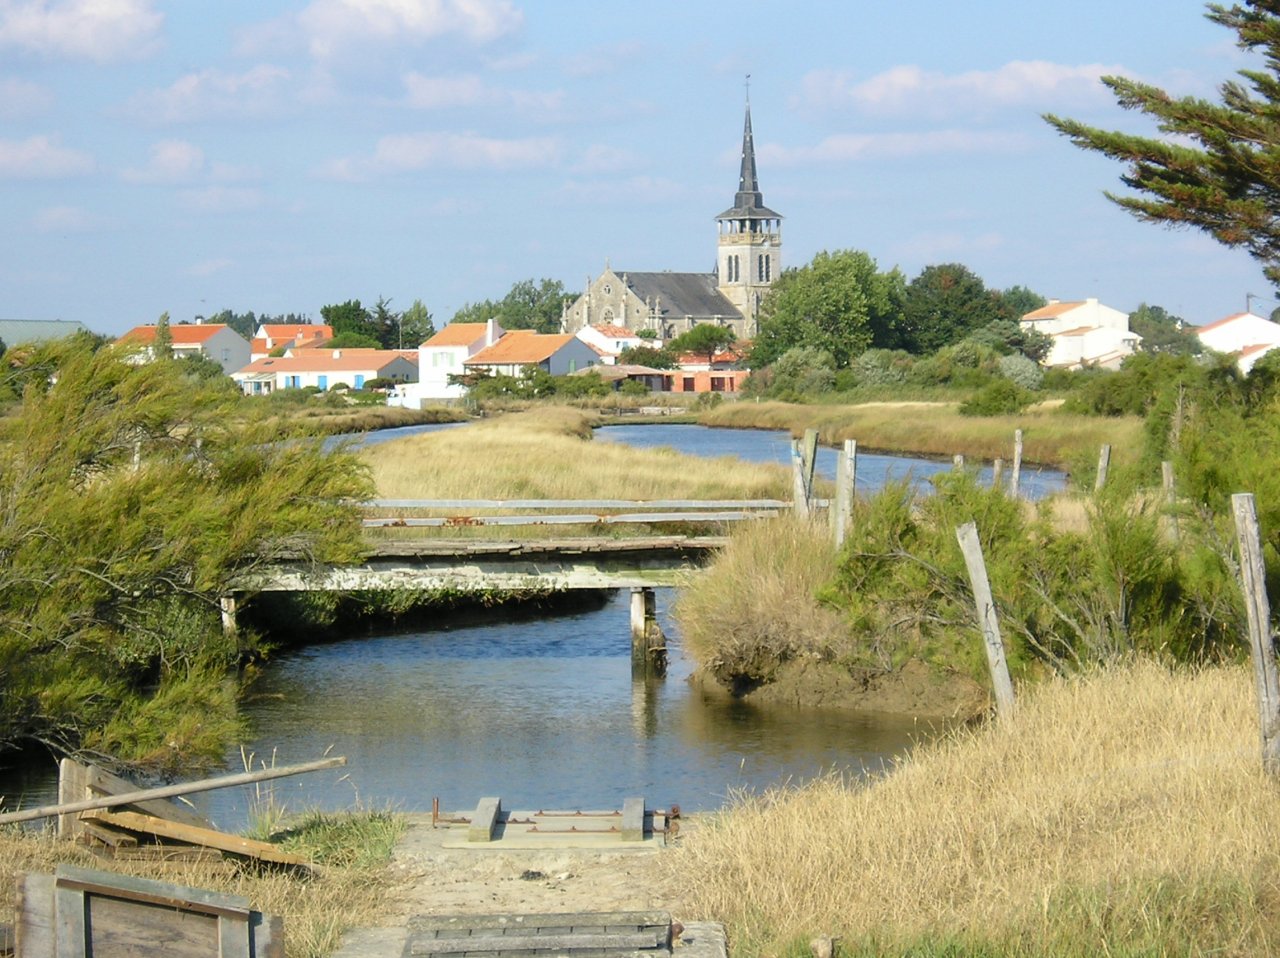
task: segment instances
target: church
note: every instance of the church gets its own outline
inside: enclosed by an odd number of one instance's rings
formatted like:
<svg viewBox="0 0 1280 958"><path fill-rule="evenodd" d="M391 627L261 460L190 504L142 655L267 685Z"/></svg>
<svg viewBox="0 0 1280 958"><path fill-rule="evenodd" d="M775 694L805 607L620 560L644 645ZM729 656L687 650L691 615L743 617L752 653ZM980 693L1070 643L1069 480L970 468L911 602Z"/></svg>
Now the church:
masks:
<svg viewBox="0 0 1280 958"><path fill-rule="evenodd" d="M663 342L706 322L730 328L738 339L750 340L758 331L758 313L763 297L781 271L781 216L764 205L757 177L749 101L746 107L739 182L733 206L716 216L718 231L717 270L711 273L617 271L608 265L575 302L565 308L560 325L570 334L592 325L620 326L634 331L651 330Z"/></svg>

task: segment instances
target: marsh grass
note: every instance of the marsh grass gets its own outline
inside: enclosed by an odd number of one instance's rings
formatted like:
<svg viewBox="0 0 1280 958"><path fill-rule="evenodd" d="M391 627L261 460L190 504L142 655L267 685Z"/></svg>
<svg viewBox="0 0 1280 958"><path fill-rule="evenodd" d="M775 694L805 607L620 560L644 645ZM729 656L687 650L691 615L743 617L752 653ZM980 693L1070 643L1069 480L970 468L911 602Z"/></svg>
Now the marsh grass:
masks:
<svg viewBox="0 0 1280 958"><path fill-rule="evenodd" d="M1143 445L1141 420L1136 417L1100 417L1066 414L1051 405L1036 407L1016 416L969 417L959 415L957 403L917 402L875 402L856 405L804 405L775 402L742 402L723 404L700 415L699 422L714 427L787 429L796 435L807 428L818 428L823 443L837 444L846 439L857 440L861 448L947 458L957 454L986 461L1001 458L1011 463L1015 429L1024 429L1024 462L1067 467L1096 459L1101 444L1112 444L1112 463L1118 468L1137 459Z"/></svg>
<svg viewBox="0 0 1280 958"><path fill-rule="evenodd" d="M787 954L817 934L840 936L843 954L994 955L1254 955L1280 951L1280 816L1274 814L1280 786L1262 773L1250 674L1238 665L1172 672L1148 661L1135 662L1021 690L1012 721L955 732L939 743L922 746L883 779L865 787L835 778L738 801L690 834L669 862L690 891L690 911L727 921L736 955Z"/></svg>
<svg viewBox="0 0 1280 958"><path fill-rule="evenodd" d="M310 873L221 863L172 863L105 861L73 843L57 840L50 831L35 833L15 828L0 829L0 907L13 914L15 878L21 871L52 872L60 862L244 896L254 909L284 917L287 958L319 958L336 950L345 929L378 923L386 914L390 881L386 868L391 849L404 827L401 818L388 812L356 812L348 813L310 813L286 830L285 848L321 866Z"/></svg>

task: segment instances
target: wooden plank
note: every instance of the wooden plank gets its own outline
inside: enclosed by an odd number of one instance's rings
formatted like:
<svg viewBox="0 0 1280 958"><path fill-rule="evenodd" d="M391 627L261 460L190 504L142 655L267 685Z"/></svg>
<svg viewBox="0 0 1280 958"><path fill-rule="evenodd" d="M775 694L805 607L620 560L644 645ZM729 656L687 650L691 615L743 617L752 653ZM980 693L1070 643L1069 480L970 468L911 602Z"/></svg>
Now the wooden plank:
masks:
<svg viewBox="0 0 1280 958"><path fill-rule="evenodd" d="M281 851L278 846L210 829L193 827L134 812L111 812L98 810L91 813L93 819L134 831L202 846L275 863L307 867L308 862L300 857Z"/></svg>
<svg viewBox="0 0 1280 958"><path fill-rule="evenodd" d="M333 757L303 764L236 774L192 782L135 791L16 812L0 814L0 824L13 823L90 810L136 804L142 801L172 797L279 778L345 765L346 757Z"/></svg>
<svg viewBox="0 0 1280 958"><path fill-rule="evenodd" d="M6 924L0 924L0 956L11 956L14 952L14 930L12 925Z"/></svg>
<svg viewBox="0 0 1280 958"><path fill-rule="evenodd" d="M501 810L501 801L499 797L484 797L479 802L468 829L468 842L488 842L492 841Z"/></svg>
<svg viewBox="0 0 1280 958"><path fill-rule="evenodd" d="M631 797L624 800L621 831L621 841L626 842L638 842L644 840L645 805L643 797Z"/></svg>
<svg viewBox="0 0 1280 958"><path fill-rule="evenodd" d="M406 953L412 955L445 955L484 951L500 952L515 951L528 951L561 953L582 950L657 950L666 948L665 936L660 932L650 930L640 932L593 934L535 935L527 936L498 935L486 937L449 938L415 937L408 942Z"/></svg>
<svg viewBox="0 0 1280 958"><path fill-rule="evenodd" d="M55 958L54 922L54 880L52 875L33 873L20 873L17 877L14 936L15 952L23 958Z"/></svg>
<svg viewBox="0 0 1280 958"><path fill-rule="evenodd" d="M55 874L55 886L85 892L111 895L115 897L169 907L180 907L215 916L227 915L247 918L251 910L248 898L230 894L70 865L59 865Z"/></svg>
<svg viewBox="0 0 1280 958"><path fill-rule="evenodd" d="M992 595L975 523L969 522L957 528L956 533L964 558L973 590L978 622L983 635L992 683L997 705L997 716L1005 720L1011 716L1014 705L1014 694L1001 639Z"/></svg>
<svg viewBox="0 0 1280 958"><path fill-rule="evenodd" d="M1280 675L1277 670L1275 639L1272 631L1264 561L1254 498L1252 494L1243 493L1232 495L1232 507L1240 555L1240 573L1247 616L1247 629L1254 672L1263 765L1265 770L1272 775L1280 775Z"/></svg>
<svg viewBox="0 0 1280 958"><path fill-rule="evenodd" d="M127 810L133 810L197 827L213 827L210 822L190 809L168 799L155 799L132 803ZM139 787L136 783L115 775L97 766L90 765L86 767L88 789L99 796L116 795L139 791Z"/></svg>
<svg viewBox="0 0 1280 958"><path fill-rule="evenodd" d="M167 958L220 958L220 919L214 916L109 896L91 895L87 899L88 927L81 926L83 946L78 955L163 955ZM247 921L242 919L237 937L244 941L246 956L248 943ZM60 898L59 903L59 923L62 919ZM61 938L59 958L63 956Z"/></svg>
<svg viewBox="0 0 1280 958"><path fill-rule="evenodd" d="M54 907L54 939L58 958L87 958L92 952L86 940L86 904L84 894L73 889L60 889L55 884L53 895Z"/></svg>
<svg viewBox="0 0 1280 958"><path fill-rule="evenodd" d="M81 837L115 849L126 847L135 847L139 844L136 835L116 829L103 823L83 818L79 823L81 830Z"/></svg>
<svg viewBox="0 0 1280 958"><path fill-rule="evenodd" d="M64 757L59 762L58 795L58 804L64 806L93 797L88 789L88 777L87 768L71 759ZM80 824L74 814L65 813L57 816L57 835L64 840L75 840L81 833Z"/></svg>
<svg viewBox="0 0 1280 958"><path fill-rule="evenodd" d="M620 509L638 508L659 509L762 509L785 510L791 508L791 503L775 499L721 499L699 500L669 499L641 500L606 499L520 499L506 500L484 499L378 499L361 503L362 508L408 509L413 508L462 509L497 508L539 510L544 509Z"/></svg>
<svg viewBox="0 0 1280 958"><path fill-rule="evenodd" d="M529 929L552 928L580 928L639 929L651 927L670 928L671 914L663 910L643 911L540 913L524 915L419 915L411 917L407 923L408 930L412 932L437 931L463 929L484 932L512 929L521 934L527 933Z"/></svg>

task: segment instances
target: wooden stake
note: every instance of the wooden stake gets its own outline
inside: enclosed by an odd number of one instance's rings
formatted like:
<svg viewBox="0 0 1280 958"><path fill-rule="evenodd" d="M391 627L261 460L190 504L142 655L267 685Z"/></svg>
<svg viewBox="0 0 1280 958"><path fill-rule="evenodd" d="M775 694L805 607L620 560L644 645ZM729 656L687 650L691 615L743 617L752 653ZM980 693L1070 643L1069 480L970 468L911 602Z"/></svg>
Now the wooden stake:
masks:
<svg viewBox="0 0 1280 958"><path fill-rule="evenodd" d="M1011 475L1011 495L1016 499L1020 493L1019 487L1021 466L1023 451L1023 431L1016 428L1015 433L1014 454Z"/></svg>
<svg viewBox="0 0 1280 958"><path fill-rule="evenodd" d="M795 515L805 519L809 514L808 501L804 478L804 465L800 447L800 441L792 438L791 445L791 453L793 488L793 510Z"/></svg>
<svg viewBox="0 0 1280 958"><path fill-rule="evenodd" d="M1104 488L1107 478L1111 453L1111 444L1102 444L1100 450L1095 483L1095 493L1099 492Z"/></svg>
<svg viewBox="0 0 1280 958"><path fill-rule="evenodd" d="M1232 507L1237 533L1240 555L1240 571L1247 615L1249 640L1254 668L1264 770L1273 775L1280 774L1280 680L1277 670L1274 638L1271 627L1269 602L1266 593L1265 568L1253 494L1241 493L1232 496Z"/></svg>
<svg viewBox="0 0 1280 958"><path fill-rule="evenodd" d="M982 631L997 707L997 715L1002 719L1010 718L1014 705L1014 694L1002 643L995 609L975 522L969 522L957 528L956 533L965 561L974 594L978 623Z"/></svg>
<svg viewBox="0 0 1280 958"><path fill-rule="evenodd" d="M856 495L856 440L845 440L837 459L835 507L832 511L834 544L837 551L842 546L852 520L853 501Z"/></svg>
<svg viewBox="0 0 1280 958"><path fill-rule="evenodd" d="M958 472L962 472L965 467L965 458L963 454L957 454L953 456L953 469Z"/></svg>
<svg viewBox="0 0 1280 958"><path fill-rule="evenodd" d="M818 439L818 430L814 428L805 430L802 442L803 474L808 511L812 513L814 494L813 496Z"/></svg>
<svg viewBox="0 0 1280 958"><path fill-rule="evenodd" d="M997 458L993 461L992 472L992 478L991 485L993 489L1000 489L1002 486L1004 463L1003 458Z"/></svg>

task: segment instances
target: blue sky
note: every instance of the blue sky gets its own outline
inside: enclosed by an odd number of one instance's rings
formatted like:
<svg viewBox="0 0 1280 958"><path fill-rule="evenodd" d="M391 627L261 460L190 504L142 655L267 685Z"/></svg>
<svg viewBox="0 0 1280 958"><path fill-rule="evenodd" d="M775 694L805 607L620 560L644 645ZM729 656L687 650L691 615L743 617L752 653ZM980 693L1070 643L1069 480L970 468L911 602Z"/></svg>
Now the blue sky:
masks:
<svg viewBox="0 0 1280 958"><path fill-rule="evenodd" d="M1039 119L1051 111L1108 127L1150 132L1144 118L1121 111L1095 78L1104 73L1131 74L1177 93L1213 97L1219 83L1250 63L1196 1L1167 0L1155 18L1149 0L888 4L860 0L587 2L578 0L0 0L0 317L79 320L98 332L117 333L168 311L175 322L226 309L317 314L326 303L387 297L397 309L422 298L440 325L466 302L501 297L518 279L550 277L577 291L609 261L617 270L709 271L715 263L715 215L731 204L736 183L747 73L764 202L784 215L784 264L801 266L818 251L854 248L912 277L930 263L963 262L993 287L1024 285L1051 299L1095 297L1125 311L1149 301L1200 324L1245 308L1246 293L1258 294L1264 314L1277 304L1255 261L1200 234L1141 224L1103 198L1103 189L1120 190L1118 165L1072 147Z"/></svg>

